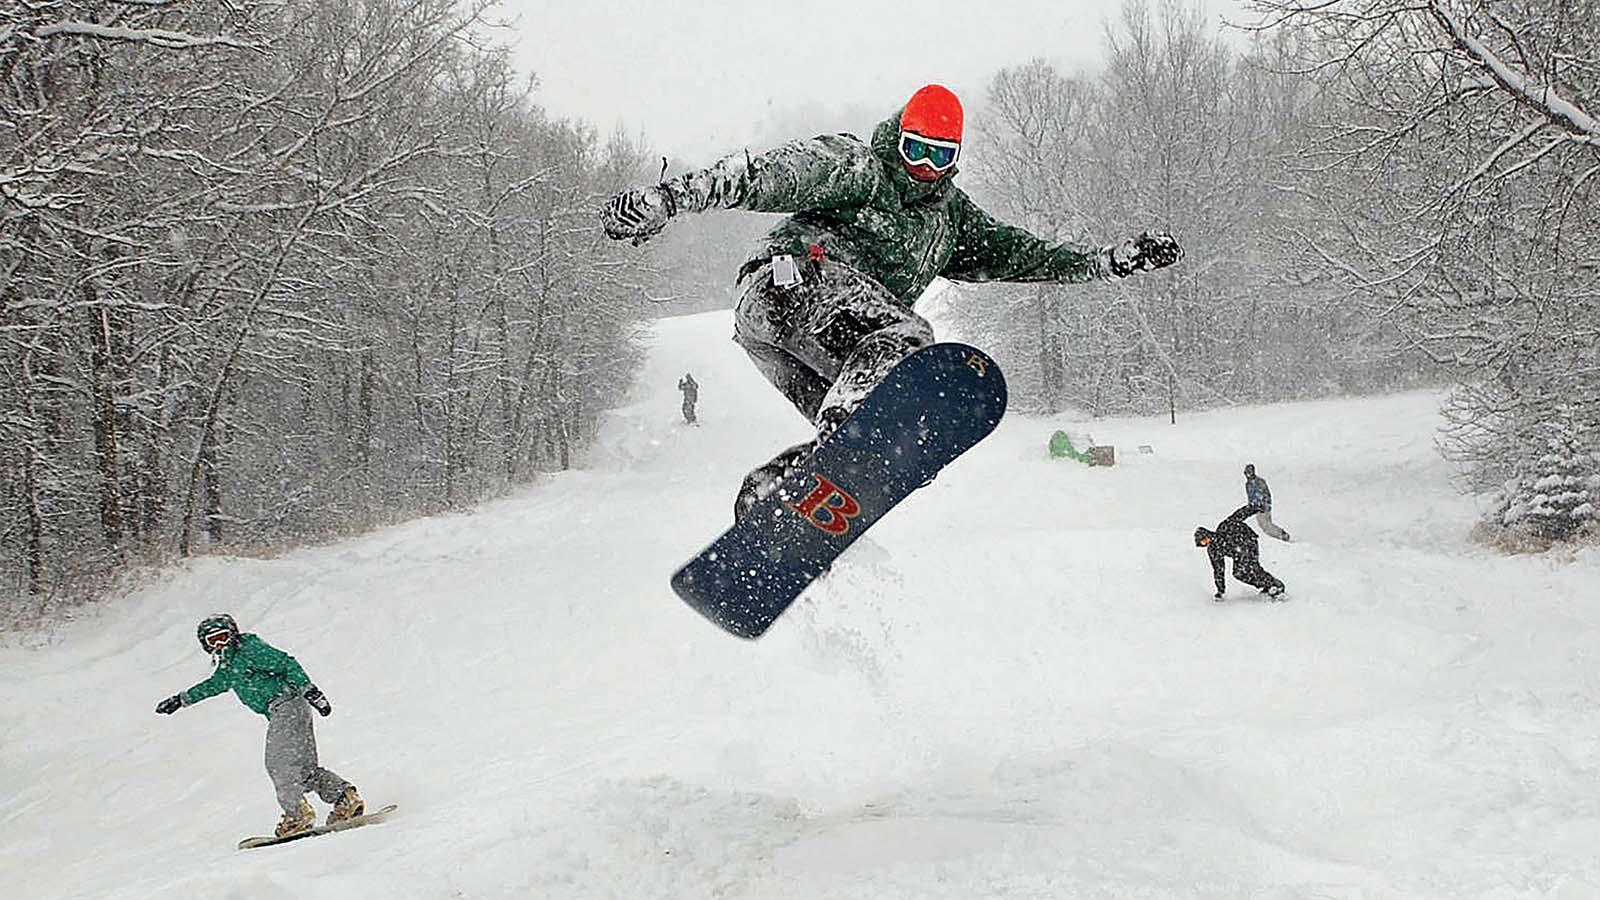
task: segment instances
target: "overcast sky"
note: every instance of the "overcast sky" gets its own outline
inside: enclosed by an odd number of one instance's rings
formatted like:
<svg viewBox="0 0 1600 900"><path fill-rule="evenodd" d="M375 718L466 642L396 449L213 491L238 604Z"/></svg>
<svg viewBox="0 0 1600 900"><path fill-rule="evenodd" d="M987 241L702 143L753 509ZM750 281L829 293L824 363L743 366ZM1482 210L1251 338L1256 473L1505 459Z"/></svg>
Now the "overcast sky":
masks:
<svg viewBox="0 0 1600 900"><path fill-rule="evenodd" d="M1092 64L1099 56L1104 20L1117 14L1121 0L767 0L505 0L503 13L520 17L513 39L521 69L539 76L538 102L556 116L584 118L607 132L620 122L650 138L655 151L688 161L703 161L753 142L756 149L779 140L847 127L865 129L890 112L923 83L939 81L973 104L997 69L1043 56L1067 71Z"/></svg>

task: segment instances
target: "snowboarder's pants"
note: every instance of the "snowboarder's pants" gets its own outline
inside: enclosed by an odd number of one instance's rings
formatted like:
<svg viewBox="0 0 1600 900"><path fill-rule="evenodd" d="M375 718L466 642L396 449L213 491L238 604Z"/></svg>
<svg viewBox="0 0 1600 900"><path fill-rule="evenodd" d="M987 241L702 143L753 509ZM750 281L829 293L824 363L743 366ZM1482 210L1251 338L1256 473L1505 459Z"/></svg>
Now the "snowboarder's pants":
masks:
<svg viewBox="0 0 1600 900"><path fill-rule="evenodd" d="M1256 521L1264 533L1281 541L1290 541L1289 532L1273 523L1270 510L1264 510L1256 515Z"/></svg>
<svg viewBox="0 0 1600 900"><path fill-rule="evenodd" d="M1238 559L1234 561L1233 573L1235 578L1257 589L1264 590L1275 585L1281 588L1283 583L1264 569L1256 559Z"/></svg>
<svg viewBox="0 0 1600 900"><path fill-rule="evenodd" d="M695 424L695 402L686 398L682 404L682 413L686 423Z"/></svg>
<svg viewBox="0 0 1600 900"><path fill-rule="evenodd" d="M323 801L332 804L350 784L334 773L319 766L310 706L300 694L294 694L273 700L268 709L268 724L265 748L265 766L274 786L279 804L286 813L298 814L303 793L314 790Z"/></svg>
<svg viewBox="0 0 1600 900"><path fill-rule="evenodd" d="M856 407L899 361L934 340L932 326L874 280L841 262L828 259L801 264L801 284L781 288L773 282L771 262L765 263L751 273L735 310L735 341L743 347L769 382L776 386L807 419L822 428L830 428Z"/></svg>

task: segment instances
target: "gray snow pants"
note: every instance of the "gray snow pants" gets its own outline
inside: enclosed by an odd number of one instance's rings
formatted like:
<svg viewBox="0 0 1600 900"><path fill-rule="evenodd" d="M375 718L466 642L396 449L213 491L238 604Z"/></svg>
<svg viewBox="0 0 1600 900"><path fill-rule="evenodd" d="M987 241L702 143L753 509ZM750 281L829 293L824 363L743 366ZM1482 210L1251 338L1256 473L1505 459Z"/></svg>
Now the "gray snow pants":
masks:
<svg viewBox="0 0 1600 900"><path fill-rule="evenodd" d="M1264 533L1281 541L1290 541L1290 536L1287 531L1273 523L1270 509L1261 511L1256 517L1256 521Z"/></svg>
<svg viewBox="0 0 1600 900"><path fill-rule="evenodd" d="M312 709L305 699L297 693L276 698L269 704L265 751L265 766L274 786L279 804L286 813L298 814L302 797L308 791L315 791L324 802L333 804L350 784L339 776L319 766L312 719Z"/></svg>
<svg viewBox="0 0 1600 900"><path fill-rule="evenodd" d="M801 262L802 283L782 288L773 282L771 262L762 264L747 276L746 286L735 309L735 341L742 346L766 378L811 422L824 430L832 428L877 385L894 365L916 350L935 341L931 325L873 279L843 263L828 258L817 262Z"/></svg>

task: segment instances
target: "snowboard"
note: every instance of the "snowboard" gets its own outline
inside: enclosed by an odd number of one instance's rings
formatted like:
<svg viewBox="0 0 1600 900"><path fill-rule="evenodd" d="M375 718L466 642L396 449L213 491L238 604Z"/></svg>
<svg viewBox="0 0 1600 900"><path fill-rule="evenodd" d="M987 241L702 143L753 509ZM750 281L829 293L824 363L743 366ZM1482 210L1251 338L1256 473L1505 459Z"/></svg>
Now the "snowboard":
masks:
<svg viewBox="0 0 1600 900"><path fill-rule="evenodd" d="M995 429L1005 411L1007 392L1003 372L987 354L968 345L945 342L925 346L898 363L836 430L773 492L672 576L672 588L688 605L731 634L748 639L760 637L797 598L850 545L886 513Z"/></svg>
<svg viewBox="0 0 1600 900"><path fill-rule="evenodd" d="M1267 593L1263 591L1258 591L1252 599L1263 602L1270 602L1277 603L1286 602L1288 598L1286 591L1275 595ZM1221 604L1226 602L1226 597L1217 597L1213 595L1212 600L1214 604Z"/></svg>
<svg viewBox="0 0 1600 900"><path fill-rule="evenodd" d="M384 820L391 813L398 808L396 804L390 804L374 812L362 814L331 825L318 826L301 833L285 837L266 836L250 837L239 842L238 849L248 849L275 845L349 829Z"/></svg>

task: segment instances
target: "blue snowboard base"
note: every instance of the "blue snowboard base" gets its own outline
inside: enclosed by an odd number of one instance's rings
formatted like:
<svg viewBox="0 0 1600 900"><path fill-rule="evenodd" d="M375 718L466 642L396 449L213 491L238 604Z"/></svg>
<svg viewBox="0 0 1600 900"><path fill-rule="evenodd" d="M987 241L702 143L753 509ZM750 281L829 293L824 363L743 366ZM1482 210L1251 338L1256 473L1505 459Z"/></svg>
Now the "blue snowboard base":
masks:
<svg viewBox="0 0 1600 900"><path fill-rule="evenodd" d="M673 575L672 588L688 604L727 632L748 639L758 638L845 549L906 496L932 479L941 469L994 430L1003 415L1007 397L1005 379L998 365L982 351L960 343L937 343L921 349L901 361L803 465L773 493L756 504L747 515Z"/></svg>

